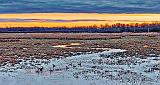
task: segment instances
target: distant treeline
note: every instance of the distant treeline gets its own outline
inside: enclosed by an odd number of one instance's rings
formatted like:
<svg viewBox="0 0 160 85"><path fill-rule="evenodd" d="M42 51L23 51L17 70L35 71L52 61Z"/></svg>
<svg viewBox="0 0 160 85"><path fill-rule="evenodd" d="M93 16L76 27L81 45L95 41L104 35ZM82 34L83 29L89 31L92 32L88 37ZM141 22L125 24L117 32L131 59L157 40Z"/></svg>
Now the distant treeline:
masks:
<svg viewBox="0 0 160 85"><path fill-rule="evenodd" d="M153 22L151 23L143 23L139 24L141 23L124 24L118 23L111 25L106 24L104 25L96 26L98 25L86 26L80 26L68 27L64 26L54 27L13 27L1 28L0 31L2 33L16 33L20 32L29 33L58 33L56 32L63 33L86 33L84 32L89 33L113 33L130 32L160 32L160 22Z"/></svg>

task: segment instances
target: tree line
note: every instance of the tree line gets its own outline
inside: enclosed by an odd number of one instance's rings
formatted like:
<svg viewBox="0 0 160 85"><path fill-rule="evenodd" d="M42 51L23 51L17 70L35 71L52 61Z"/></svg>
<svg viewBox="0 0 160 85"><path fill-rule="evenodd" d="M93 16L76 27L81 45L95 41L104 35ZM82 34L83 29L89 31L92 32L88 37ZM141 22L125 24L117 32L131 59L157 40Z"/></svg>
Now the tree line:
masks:
<svg viewBox="0 0 160 85"><path fill-rule="evenodd" d="M69 27L65 26L47 27L8 27L1 29L0 28L0 32L55 32L70 33L70 32L77 33L85 32L92 33L112 33L129 32L160 32L160 22L146 22L142 23L129 23L131 24L116 23L111 25L107 24L107 23L103 25L99 25L98 27L98 25L82 26L77 26Z"/></svg>

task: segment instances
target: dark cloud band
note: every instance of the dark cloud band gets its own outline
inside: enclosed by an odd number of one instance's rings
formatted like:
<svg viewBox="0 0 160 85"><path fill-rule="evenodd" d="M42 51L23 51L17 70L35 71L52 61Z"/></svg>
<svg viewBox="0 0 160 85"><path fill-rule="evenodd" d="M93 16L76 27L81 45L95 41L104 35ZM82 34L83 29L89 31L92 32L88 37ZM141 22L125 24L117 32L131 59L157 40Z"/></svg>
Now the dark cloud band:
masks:
<svg viewBox="0 0 160 85"><path fill-rule="evenodd" d="M41 12L45 13L56 12L77 12L75 13L83 12L94 13L92 12L103 13L160 13L160 1L158 0L0 0L0 13L37 13Z"/></svg>

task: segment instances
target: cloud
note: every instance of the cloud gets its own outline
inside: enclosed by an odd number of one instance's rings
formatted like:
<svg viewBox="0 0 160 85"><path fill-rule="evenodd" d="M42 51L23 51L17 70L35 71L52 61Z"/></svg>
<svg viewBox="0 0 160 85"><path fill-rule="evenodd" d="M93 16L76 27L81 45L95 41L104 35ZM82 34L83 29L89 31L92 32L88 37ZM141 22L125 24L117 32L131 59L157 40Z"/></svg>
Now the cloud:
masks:
<svg viewBox="0 0 160 85"><path fill-rule="evenodd" d="M160 4L159 0L0 0L0 13L27 13L48 12L46 13L51 12L90 12L107 13L160 13Z"/></svg>

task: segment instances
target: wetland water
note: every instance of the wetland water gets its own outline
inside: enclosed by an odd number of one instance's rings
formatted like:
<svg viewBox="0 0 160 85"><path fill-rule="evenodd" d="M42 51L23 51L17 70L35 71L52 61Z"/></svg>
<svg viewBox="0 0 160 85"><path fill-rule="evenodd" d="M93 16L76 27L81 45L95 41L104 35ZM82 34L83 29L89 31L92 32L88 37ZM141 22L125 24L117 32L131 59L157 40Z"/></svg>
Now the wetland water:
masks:
<svg viewBox="0 0 160 85"><path fill-rule="evenodd" d="M43 59L33 59L21 60L20 64L17 64L13 66L12 65L8 63L5 65L0 67L0 85L53 85L159 85L160 81L160 64L159 59L160 61L160 56L158 55L154 55L154 54L150 57L142 59L135 56L131 57L123 56L122 54L127 50L115 49L109 49L109 50L97 53L83 54L69 57L65 58L53 59L49 60Z"/></svg>

